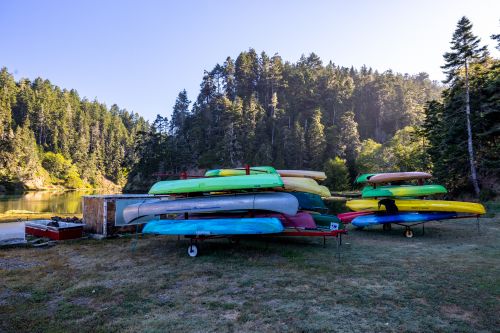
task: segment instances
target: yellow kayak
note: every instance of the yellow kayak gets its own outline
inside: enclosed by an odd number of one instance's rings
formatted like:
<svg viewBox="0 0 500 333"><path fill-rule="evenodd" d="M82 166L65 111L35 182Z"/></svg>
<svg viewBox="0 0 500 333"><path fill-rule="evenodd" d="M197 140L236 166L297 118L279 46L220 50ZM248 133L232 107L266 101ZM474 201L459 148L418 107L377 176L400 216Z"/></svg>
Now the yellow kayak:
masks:
<svg viewBox="0 0 500 333"><path fill-rule="evenodd" d="M399 211L421 211L444 212L451 212L475 214L485 214L485 209L483 205L478 203L454 201L434 200L403 199L401 200L395 200L395 204ZM345 202L347 207L354 211L385 211L385 205L378 206L379 200L371 199L356 199Z"/></svg>
<svg viewBox="0 0 500 333"><path fill-rule="evenodd" d="M284 190L294 192L304 192L316 194L322 197L330 197L331 193L327 187L320 185L313 179L309 178L291 177L281 177L284 184Z"/></svg>

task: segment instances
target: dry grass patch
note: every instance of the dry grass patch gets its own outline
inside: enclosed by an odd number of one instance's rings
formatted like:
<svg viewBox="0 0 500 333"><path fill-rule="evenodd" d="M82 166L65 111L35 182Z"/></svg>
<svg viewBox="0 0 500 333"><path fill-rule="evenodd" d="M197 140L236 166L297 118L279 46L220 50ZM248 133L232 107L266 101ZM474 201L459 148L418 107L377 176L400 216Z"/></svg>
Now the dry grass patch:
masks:
<svg viewBox="0 0 500 333"><path fill-rule="evenodd" d="M140 238L138 242L125 238L102 241L86 240L58 244L51 248L13 248L0 251L0 331L71 331L76 327L83 332L137 332L189 331L198 332L225 331L377 331L385 332L456 331L491 331L499 326L500 270L500 219L485 220L478 235L472 221L463 220L429 224L423 237L417 229L414 239L405 239L397 226L392 232L383 232L378 228L352 232L344 241L341 263L335 258L335 241L329 241L324 249L320 239L243 240L238 246L223 240L202 243L200 258L189 258L186 253L186 242L177 243L175 238L151 237Z"/></svg>

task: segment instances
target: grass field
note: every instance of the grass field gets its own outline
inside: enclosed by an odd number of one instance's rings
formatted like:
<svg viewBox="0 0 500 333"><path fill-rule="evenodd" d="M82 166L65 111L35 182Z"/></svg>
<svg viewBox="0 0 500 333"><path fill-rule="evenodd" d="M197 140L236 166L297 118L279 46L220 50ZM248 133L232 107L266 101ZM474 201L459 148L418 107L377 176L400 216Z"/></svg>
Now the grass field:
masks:
<svg viewBox="0 0 500 333"><path fill-rule="evenodd" d="M324 249L320 239L246 240L235 246L224 239L203 243L201 257L189 258L186 252L187 242L181 241L178 245L175 238L150 237L140 238L135 247L133 237L101 241L85 240L60 243L50 248L13 248L0 250L0 332L75 331L83 332L246 331L265 331L414 332L431 331L454 332L498 332L500 321L500 217L483 219L479 235L474 220L461 220L427 224L424 236L418 228L413 239L402 238L402 228L395 226L392 231L384 232L379 228L360 231L353 230L344 240L340 263L335 256L335 242L331 240Z"/></svg>

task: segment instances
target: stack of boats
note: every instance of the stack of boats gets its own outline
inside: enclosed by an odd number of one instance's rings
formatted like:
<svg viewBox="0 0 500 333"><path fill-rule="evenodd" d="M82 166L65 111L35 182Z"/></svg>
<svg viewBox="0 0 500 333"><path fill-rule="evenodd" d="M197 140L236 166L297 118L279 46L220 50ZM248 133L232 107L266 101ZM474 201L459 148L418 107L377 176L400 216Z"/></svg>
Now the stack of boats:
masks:
<svg viewBox="0 0 500 333"><path fill-rule="evenodd" d="M432 176L424 172L399 172L395 173L365 174L358 177L355 182L366 184L361 193L362 199L349 200L346 205L355 212L346 213L337 215L344 223L351 222L355 226L360 228L368 226L382 224L385 230L390 228L391 223L405 225L405 236L410 237L414 236L408 224L420 224L430 221L435 221L465 217L478 216L485 213L485 209L483 205L476 203L468 202L437 200L429 200L422 197L447 193L446 189L440 185L424 183Z"/></svg>
<svg viewBox="0 0 500 333"><path fill-rule="evenodd" d="M272 167L249 167L238 169L220 169L207 171L204 177L156 182L148 192L159 197L127 206L123 211L123 217L127 224L140 218L148 222L143 229L143 233L170 235L182 235L190 237L219 237L245 235L279 234L310 230L328 232L344 228L337 216L326 214L327 209L321 197L330 197L330 190L316 182L326 179L324 172L296 170L276 170Z"/></svg>

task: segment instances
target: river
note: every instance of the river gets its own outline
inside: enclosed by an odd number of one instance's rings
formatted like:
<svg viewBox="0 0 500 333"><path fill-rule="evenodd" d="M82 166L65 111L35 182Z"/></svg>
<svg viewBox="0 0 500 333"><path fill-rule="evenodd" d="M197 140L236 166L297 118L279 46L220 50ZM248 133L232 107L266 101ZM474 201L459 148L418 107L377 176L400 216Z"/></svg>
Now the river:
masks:
<svg viewBox="0 0 500 333"><path fill-rule="evenodd" d="M82 214L82 197L85 195L95 194L95 192L89 191L34 191L20 194L0 194L0 213L4 213L8 211L16 210L20 210L41 213L68 214Z"/></svg>

